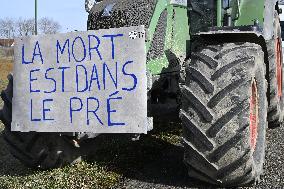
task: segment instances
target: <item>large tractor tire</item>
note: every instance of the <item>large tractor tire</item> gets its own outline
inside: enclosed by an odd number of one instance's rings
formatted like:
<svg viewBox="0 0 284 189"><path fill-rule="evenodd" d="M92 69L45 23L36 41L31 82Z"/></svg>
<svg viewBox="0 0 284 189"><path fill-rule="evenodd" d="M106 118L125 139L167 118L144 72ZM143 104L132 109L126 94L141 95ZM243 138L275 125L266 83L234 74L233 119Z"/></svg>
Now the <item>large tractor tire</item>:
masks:
<svg viewBox="0 0 284 189"><path fill-rule="evenodd" d="M71 137L61 136L59 134L47 133L39 133L31 132L27 133L21 132L15 132L11 131L12 111L13 87L13 77L11 74L8 76L9 82L7 88L1 94L2 99L4 102L4 106L0 113L0 118L3 123L5 127L3 134L4 140L6 141L9 150L13 156L19 160L24 164L29 167L34 168L44 169L55 168L61 167L65 165L74 163L80 160L79 148L76 147L76 143Z"/></svg>
<svg viewBox="0 0 284 189"><path fill-rule="evenodd" d="M284 92L283 87L283 65L282 45L281 32L280 19L278 14L276 10L275 12L274 21L274 36L272 40L268 41L267 47L268 47L269 69L269 87L270 91L269 100L268 119L270 127L275 127L280 125L283 121L284 115L284 100L283 96Z"/></svg>
<svg viewBox="0 0 284 189"><path fill-rule="evenodd" d="M184 160L189 169L189 176L201 180L217 185L228 186L234 186L245 185L259 179L262 173L265 156L265 136L267 125L267 83L265 77L265 73L264 54L260 46L252 43L229 43L220 45L208 45L192 53L191 60L186 63L186 81L181 90L182 94L182 108L180 114L181 119L183 123L183 138L185 154Z"/></svg>

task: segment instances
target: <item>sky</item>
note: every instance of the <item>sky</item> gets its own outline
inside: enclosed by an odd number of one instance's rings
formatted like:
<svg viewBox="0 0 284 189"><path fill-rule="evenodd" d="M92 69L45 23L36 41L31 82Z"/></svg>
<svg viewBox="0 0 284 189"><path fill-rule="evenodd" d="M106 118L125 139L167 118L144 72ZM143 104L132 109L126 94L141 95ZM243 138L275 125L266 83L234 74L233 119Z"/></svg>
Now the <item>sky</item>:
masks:
<svg viewBox="0 0 284 189"><path fill-rule="evenodd" d="M85 10L84 0L38 0L38 19L43 17L47 17L51 18L60 23L62 27L61 32L68 32L76 30L81 31L86 31L87 25L87 14ZM0 0L0 9L1 7L0 16L1 19L8 17L12 18L16 18L16 19L20 17L25 18L34 18L34 6L35 0Z"/></svg>

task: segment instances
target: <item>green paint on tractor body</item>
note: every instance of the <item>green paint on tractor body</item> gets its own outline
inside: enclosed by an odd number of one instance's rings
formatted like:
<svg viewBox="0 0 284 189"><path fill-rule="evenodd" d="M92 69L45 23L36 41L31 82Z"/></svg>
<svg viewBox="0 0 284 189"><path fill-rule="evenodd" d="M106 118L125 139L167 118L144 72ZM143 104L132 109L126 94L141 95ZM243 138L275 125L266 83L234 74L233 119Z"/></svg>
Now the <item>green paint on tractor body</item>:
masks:
<svg viewBox="0 0 284 189"><path fill-rule="evenodd" d="M236 16L234 17L239 18L235 20L235 26L240 26L253 25L255 21L258 21L261 27L262 25L263 27L264 17L264 0L236 0L240 2L239 3L235 3L233 9L238 10L240 10L235 12Z"/></svg>

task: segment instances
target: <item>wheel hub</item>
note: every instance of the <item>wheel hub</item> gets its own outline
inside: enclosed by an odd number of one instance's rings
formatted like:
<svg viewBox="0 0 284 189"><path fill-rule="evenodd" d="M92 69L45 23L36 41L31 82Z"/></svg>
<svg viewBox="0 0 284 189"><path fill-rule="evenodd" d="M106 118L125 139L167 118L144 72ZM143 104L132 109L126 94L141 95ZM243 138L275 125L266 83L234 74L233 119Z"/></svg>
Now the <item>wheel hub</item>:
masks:
<svg viewBox="0 0 284 189"><path fill-rule="evenodd" d="M277 88L278 89L277 92L278 98L281 98L282 96L282 52L281 39L278 37L276 40L276 72Z"/></svg>
<svg viewBox="0 0 284 189"><path fill-rule="evenodd" d="M254 78L251 86L251 90L250 107L250 144L253 151L254 151L256 146L258 133L258 107L257 84L255 79Z"/></svg>

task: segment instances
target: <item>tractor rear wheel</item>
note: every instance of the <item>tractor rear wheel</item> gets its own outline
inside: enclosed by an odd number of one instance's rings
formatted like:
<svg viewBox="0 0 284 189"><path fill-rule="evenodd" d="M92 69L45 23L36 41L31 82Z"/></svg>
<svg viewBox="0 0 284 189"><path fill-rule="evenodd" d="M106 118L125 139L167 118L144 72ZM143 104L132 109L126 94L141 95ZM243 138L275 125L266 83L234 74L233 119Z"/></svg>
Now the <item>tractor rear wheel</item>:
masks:
<svg viewBox="0 0 284 189"><path fill-rule="evenodd" d="M8 146L8 148L12 155L19 160L24 164L29 167L34 168L44 169L55 168L61 167L65 165L74 163L80 160L79 148L75 147L75 142L71 137L63 136L58 135L60 134L46 133L37 133L31 132L27 133L21 132L15 132L11 131L12 111L13 85L13 77L11 74L8 76L9 82L7 88L1 94L2 99L4 102L4 106L0 113L0 118L5 126L3 136Z"/></svg>
<svg viewBox="0 0 284 189"><path fill-rule="evenodd" d="M189 169L189 176L201 180L211 183L224 186L235 186L244 185L259 179L262 172L265 154L265 136L267 125L267 96L266 98L267 85L265 74L264 54L260 46L252 43L228 43L220 45L208 45L192 53L191 60L186 63L186 81L184 85L181 89L182 95L182 108L180 114L181 119L183 123L183 139L185 150L184 160Z"/></svg>
<svg viewBox="0 0 284 189"><path fill-rule="evenodd" d="M270 95L269 102L268 117L269 125L272 127L281 126L279 125L283 122L284 114L284 100L283 95L284 91L283 80L283 62L282 45L281 32L280 19L278 14L276 10L275 12L274 21L274 37L273 39L269 41L267 47L268 47L269 69L269 83Z"/></svg>

